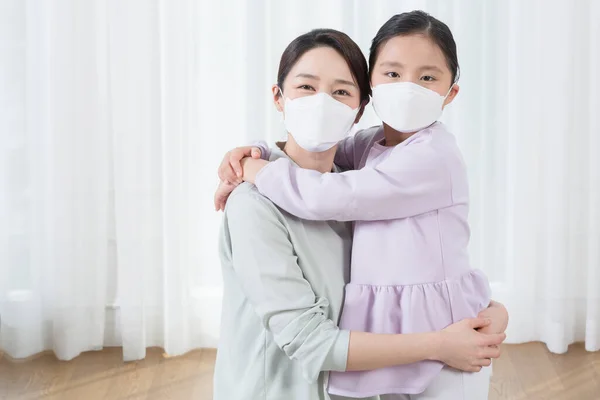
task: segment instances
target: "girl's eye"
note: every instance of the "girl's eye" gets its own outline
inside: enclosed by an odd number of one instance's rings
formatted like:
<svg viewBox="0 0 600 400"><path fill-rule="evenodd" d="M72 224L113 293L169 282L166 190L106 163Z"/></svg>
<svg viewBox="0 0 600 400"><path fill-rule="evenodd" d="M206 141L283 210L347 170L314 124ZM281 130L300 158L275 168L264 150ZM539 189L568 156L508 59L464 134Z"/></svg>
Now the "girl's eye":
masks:
<svg viewBox="0 0 600 400"><path fill-rule="evenodd" d="M423 76L421 79L424 81L428 82L432 82L435 81L435 78L431 76Z"/></svg>
<svg viewBox="0 0 600 400"><path fill-rule="evenodd" d="M401 76L398 73L394 72L387 72L385 75L391 78L398 78Z"/></svg>
<svg viewBox="0 0 600 400"><path fill-rule="evenodd" d="M346 96L350 96L350 93L345 90L341 89L339 90L337 90L332 94L337 95Z"/></svg>
<svg viewBox="0 0 600 400"><path fill-rule="evenodd" d="M310 90L314 91L314 88L309 85L302 85L297 88L305 90Z"/></svg>

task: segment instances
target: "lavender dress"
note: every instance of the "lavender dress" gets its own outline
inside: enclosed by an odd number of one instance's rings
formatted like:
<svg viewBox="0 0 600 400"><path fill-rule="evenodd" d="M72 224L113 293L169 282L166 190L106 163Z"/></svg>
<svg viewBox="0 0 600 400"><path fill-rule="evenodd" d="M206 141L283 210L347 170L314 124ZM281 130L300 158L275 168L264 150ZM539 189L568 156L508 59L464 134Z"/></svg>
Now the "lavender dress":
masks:
<svg viewBox="0 0 600 400"><path fill-rule="evenodd" d="M288 212L304 219L322 220L355 221L350 282L347 286L340 328L377 333L414 333L436 331L465 318L474 317L490 303L490 291L488 281L480 271L471 268L467 250L470 232L467 220L469 200L466 169L454 136L439 122L394 147L382 146L383 127L367 129L341 143L336 160L343 167L358 167L358 170L324 174L296 167L289 160L281 159L271 163L258 174L256 184L259 191ZM392 393L415 394L423 392L444 366L441 362L425 361L412 364L361 372L339 372L330 374L329 393L352 397L363 397Z"/></svg>

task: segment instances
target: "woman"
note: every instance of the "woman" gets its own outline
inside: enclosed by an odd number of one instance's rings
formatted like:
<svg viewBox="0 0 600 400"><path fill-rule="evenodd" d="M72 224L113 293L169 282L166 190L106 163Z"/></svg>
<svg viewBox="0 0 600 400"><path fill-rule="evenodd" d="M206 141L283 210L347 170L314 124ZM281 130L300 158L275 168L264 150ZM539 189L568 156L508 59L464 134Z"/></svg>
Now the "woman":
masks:
<svg viewBox="0 0 600 400"><path fill-rule="evenodd" d="M221 245L224 287L221 335L215 373L214 399L326 399L327 371L355 371L375 369L427 360L437 360L462 370L473 371L489 364L489 359L500 356L497 346L504 340L505 334L485 335L474 330L489 325L489 320L478 318L461 321L439 332L400 335L375 334L341 330L337 327L350 260L351 228L347 223L330 221L312 222L300 219L282 211L249 184L242 184L234 190L225 209ZM272 89L276 108L284 112L289 141L271 150L270 160L287 158L299 166L321 172L332 172L337 143L359 119L370 93L366 61L357 45L345 34L332 30L315 30L297 38L284 50L279 67L278 82Z"/></svg>

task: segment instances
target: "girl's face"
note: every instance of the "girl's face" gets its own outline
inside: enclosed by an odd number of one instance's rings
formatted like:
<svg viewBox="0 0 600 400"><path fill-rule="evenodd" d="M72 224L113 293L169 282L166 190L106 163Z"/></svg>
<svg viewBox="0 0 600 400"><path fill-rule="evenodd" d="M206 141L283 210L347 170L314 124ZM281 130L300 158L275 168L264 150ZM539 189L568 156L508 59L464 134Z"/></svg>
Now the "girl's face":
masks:
<svg viewBox="0 0 600 400"><path fill-rule="evenodd" d="M290 71L283 83L283 90L284 96L279 96L279 89L277 85L273 85L272 90L276 107L280 111L284 111L285 98L295 99L300 97L309 96L319 93L325 93L354 109L360 107L360 92L351 72L344 58L334 49L327 47L319 47L310 50L303 54Z"/></svg>
<svg viewBox="0 0 600 400"><path fill-rule="evenodd" d="M380 84L403 82L412 82L434 91L443 96L449 95L444 102L444 106L450 103L458 93L459 87L455 84L450 91L452 83L452 75L445 58L440 48L426 36L417 34L393 37L383 44L379 51L371 76L371 85L374 87Z"/></svg>

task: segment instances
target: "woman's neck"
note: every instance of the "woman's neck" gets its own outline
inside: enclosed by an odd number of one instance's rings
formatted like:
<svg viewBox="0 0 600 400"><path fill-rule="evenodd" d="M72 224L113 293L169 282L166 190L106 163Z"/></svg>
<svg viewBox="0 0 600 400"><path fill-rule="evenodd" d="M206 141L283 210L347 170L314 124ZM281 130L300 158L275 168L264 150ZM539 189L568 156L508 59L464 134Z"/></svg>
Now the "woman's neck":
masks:
<svg viewBox="0 0 600 400"><path fill-rule="evenodd" d="M282 150L299 166L302 168L315 170L324 173L331 172L333 168L333 163L337 146L335 146L328 150L323 152L310 152L299 146L291 135L288 135L288 140L285 144Z"/></svg>
<svg viewBox="0 0 600 400"><path fill-rule="evenodd" d="M384 133L385 141L384 145L388 147L392 147L397 145L409 138L417 132L408 132L410 133L400 132L395 130L388 125L384 123Z"/></svg>

